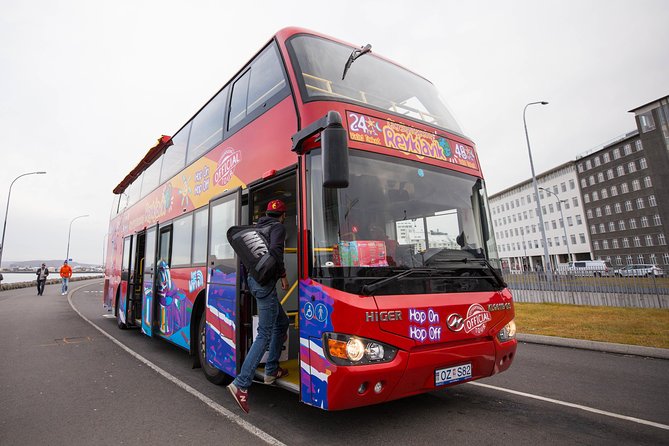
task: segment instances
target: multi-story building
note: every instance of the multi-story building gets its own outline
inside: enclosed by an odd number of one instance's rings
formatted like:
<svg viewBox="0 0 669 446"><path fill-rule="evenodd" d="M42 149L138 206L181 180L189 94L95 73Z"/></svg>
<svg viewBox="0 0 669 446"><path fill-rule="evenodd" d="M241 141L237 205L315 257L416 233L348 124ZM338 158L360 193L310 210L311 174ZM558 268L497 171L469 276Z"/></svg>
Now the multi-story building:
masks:
<svg viewBox="0 0 669 446"><path fill-rule="evenodd" d="M543 217L549 255L553 266L573 260L587 260L592 258L588 233L581 200L581 195L574 162L570 161L537 176L540 207ZM489 197L498 251L501 258L503 267L513 270L534 270L543 268L544 244L537 209L537 202L531 178Z"/></svg>
<svg viewBox="0 0 669 446"><path fill-rule="evenodd" d="M658 263L665 267L669 264L669 253L664 222L669 221L669 134L669 96L631 110L636 116L638 130L628 133L619 139L577 159L577 170L594 258L606 260L615 265L638 263Z"/></svg>

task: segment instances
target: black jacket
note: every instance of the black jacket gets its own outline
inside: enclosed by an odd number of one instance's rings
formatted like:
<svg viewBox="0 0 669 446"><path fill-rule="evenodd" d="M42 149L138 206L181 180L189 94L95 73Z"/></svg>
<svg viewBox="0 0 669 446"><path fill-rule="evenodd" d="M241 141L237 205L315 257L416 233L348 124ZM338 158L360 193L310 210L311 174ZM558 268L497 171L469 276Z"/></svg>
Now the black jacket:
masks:
<svg viewBox="0 0 669 446"><path fill-rule="evenodd" d="M270 244L269 249L270 255L277 261L277 278L285 277L286 275L284 261L283 259L286 234L285 228L278 218L263 216L257 221L257 226L261 226L272 225L270 229Z"/></svg>

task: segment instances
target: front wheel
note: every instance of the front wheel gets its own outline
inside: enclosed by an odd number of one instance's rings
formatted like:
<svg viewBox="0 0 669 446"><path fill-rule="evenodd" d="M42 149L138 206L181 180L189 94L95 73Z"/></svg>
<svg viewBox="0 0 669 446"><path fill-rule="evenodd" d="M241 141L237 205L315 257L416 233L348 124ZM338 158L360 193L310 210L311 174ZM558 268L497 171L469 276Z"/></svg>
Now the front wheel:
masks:
<svg viewBox="0 0 669 446"><path fill-rule="evenodd" d="M225 385L229 384L233 381L232 377L209 364L206 358L206 309L201 315L198 327L198 334L197 351L199 362L207 380L217 385Z"/></svg>

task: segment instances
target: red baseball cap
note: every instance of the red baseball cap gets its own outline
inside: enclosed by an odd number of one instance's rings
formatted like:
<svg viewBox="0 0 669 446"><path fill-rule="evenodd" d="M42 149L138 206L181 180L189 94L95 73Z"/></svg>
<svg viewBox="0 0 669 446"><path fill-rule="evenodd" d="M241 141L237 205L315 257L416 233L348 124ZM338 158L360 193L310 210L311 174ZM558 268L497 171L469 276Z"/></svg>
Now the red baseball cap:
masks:
<svg viewBox="0 0 669 446"><path fill-rule="evenodd" d="M267 211L270 212L275 212L279 213L286 212L286 207L284 202L280 200L273 200L268 203L267 207Z"/></svg>

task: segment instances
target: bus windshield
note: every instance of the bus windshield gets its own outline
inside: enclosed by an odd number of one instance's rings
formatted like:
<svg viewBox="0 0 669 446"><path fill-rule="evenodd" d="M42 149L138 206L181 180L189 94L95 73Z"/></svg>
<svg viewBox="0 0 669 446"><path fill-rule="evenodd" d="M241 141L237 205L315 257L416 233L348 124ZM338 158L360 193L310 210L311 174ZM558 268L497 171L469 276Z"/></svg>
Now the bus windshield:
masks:
<svg viewBox="0 0 669 446"><path fill-rule="evenodd" d="M349 187L344 189L327 189L322 187L321 154L315 150L310 157L310 210L312 226L313 265L316 276L383 277L391 275L398 270L417 268L431 273L461 271L465 269L490 269L490 265L499 266L482 180L476 177L407 160L351 150L349 162Z"/></svg>
<svg viewBox="0 0 669 446"><path fill-rule="evenodd" d="M354 48L318 37L302 35L290 39L289 43L298 81L305 100L331 98L361 103L367 107L371 106L393 114L420 121L452 131L462 133L461 129L443 101L434 85L425 79L392 63L368 53L356 59L342 80L344 68Z"/></svg>

